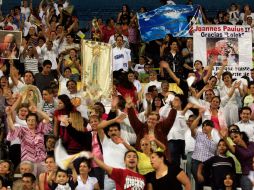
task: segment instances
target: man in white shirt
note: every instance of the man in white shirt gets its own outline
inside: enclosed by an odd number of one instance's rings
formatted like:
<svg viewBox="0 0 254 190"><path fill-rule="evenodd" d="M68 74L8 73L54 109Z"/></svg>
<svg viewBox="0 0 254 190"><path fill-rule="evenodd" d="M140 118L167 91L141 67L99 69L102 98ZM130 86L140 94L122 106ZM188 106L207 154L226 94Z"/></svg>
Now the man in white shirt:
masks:
<svg viewBox="0 0 254 190"><path fill-rule="evenodd" d="M128 49L123 47L123 38L122 36L118 36L116 39L116 46L117 47L113 48L113 71L117 71L121 69L125 70L123 71L128 71L129 68L131 68L131 51Z"/></svg>
<svg viewBox="0 0 254 190"><path fill-rule="evenodd" d="M80 49L80 48L79 44L74 43L74 34L67 34L65 38L59 47L59 50L58 51L60 55L61 53L65 54L69 53L69 50L72 49L76 49L74 50L79 51Z"/></svg>
<svg viewBox="0 0 254 190"><path fill-rule="evenodd" d="M239 122L235 123L239 128L241 132L245 132L249 138L250 141L254 142L254 122L250 120L252 111L251 112L251 108L247 107L242 107L244 108L241 108L240 112L240 116L241 120Z"/></svg>
<svg viewBox="0 0 254 190"><path fill-rule="evenodd" d="M102 145L103 153L103 159L105 163L106 164L112 167L119 168L125 168L124 159L124 155L127 150L125 146L121 143L118 143L118 138L119 140L121 136L120 127L119 123L113 123L108 126L108 130L107 135L102 131L104 130L98 130L98 134ZM104 184L104 190L111 190L115 189L115 182L111 179L110 179L108 175L105 175ZM109 123L110 121L114 121L114 120L114 119L105 122Z"/></svg>
<svg viewBox="0 0 254 190"><path fill-rule="evenodd" d="M58 53L56 45L55 44L54 45L52 41L48 40L41 48L41 53L43 57L44 60L50 60L52 64L52 68L50 69L55 70L57 69L57 61Z"/></svg>

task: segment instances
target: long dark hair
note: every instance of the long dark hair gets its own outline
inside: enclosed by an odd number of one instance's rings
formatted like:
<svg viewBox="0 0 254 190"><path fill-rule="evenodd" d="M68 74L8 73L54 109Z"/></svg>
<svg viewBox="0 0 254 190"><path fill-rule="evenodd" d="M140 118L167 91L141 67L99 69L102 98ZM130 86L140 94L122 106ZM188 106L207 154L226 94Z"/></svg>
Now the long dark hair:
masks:
<svg viewBox="0 0 254 190"><path fill-rule="evenodd" d="M153 98L152 107L152 111L156 111L155 101L156 99L160 99L161 105L160 107L164 106L164 104L162 98L158 96L157 96Z"/></svg>
<svg viewBox="0 0 254 190"><path fill-rule="evenodd" d="M122 72L121 70L119 71L115 71L113 72L113 76L116 82L117 87L118 85L121 86L126 89L130 89L134 88L134 84L128 80L128 72Z"/></svg>
<svg viewBox="0 0 254 190"><path fill-rule="evenodd" d="M67 95L63 94L61 95L59 95L58 98L60 100L64 103L65 107L64 109L67 113L68 115L72 110L73 112L73 107L74 107L70 100L70 99Z"/></svg>

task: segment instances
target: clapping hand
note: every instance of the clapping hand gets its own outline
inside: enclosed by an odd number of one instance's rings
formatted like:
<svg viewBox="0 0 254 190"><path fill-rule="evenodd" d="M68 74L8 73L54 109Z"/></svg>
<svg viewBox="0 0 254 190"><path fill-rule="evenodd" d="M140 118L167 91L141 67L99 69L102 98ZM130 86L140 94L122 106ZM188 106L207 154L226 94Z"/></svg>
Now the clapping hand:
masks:
<svg viewBox="0 0 254 190"><path fill-rule="evenodd" d="M241 81L237 81L239 82L235 82L233 86L235 89L239 88L241 84Z"/></svg>

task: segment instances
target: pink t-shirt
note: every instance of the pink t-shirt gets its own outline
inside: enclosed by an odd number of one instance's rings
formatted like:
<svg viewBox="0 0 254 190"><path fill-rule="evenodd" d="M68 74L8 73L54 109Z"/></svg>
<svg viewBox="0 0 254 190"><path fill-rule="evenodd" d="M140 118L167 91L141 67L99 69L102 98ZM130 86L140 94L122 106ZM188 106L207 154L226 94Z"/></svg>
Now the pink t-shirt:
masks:
<svg viewBox="0 0 254 190"><path fill-rule="evenodd" d="M211 120L214 124L214 128L218 130L219 132L221 128L219 122L218 117L214 116L211 116Z"/></svg>
<svg viewBox="0 0 254 190"><path fill-rule="evenodd" d="M99 159L103 161L103 157L100 146L97 136L97 132L93 131L92 134L92 154L94 155ZM99 167L93 160L92 162L92 166L93 168L98 167Z"/></svg>

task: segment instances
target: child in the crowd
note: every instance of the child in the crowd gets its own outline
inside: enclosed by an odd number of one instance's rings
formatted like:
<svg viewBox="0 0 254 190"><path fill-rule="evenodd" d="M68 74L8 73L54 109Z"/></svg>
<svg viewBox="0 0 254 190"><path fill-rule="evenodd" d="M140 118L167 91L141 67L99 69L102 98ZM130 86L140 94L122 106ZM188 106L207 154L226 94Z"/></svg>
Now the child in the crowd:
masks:
<svg viewBox="0 0 254 190"><path fill-rule="evenodd" d="M224 180L224 189L227 190L235 190L236 189L233 184L234 184L234 180L232 175L230 174L226 175L226 176Z"/></svg>
<svg viewBox="0 0 254 190"><path fill-rule="evenodd" d="M53 174L54 176L53 171L49 176L47 180L49 185L51 189L52 190L75 190L76 187L78 183L77 182L77 174L75 169L72 164L71 168L72 170L72 176L68 176L68 174L67 170L63 170L59 168L56 172L55 176L55 181L52 180Z"/></svg>
<svg viewBox="0 0 254 190"><path fill-rule="evenodd" d="M53 89L52 89L48 87L44 89L43 88L42 94L43 102L42 107L42 111L46 112L50 118L50 122L53 127L53 120L54 112L57 106L57 102L54 100L53 95Z"/></svg>

